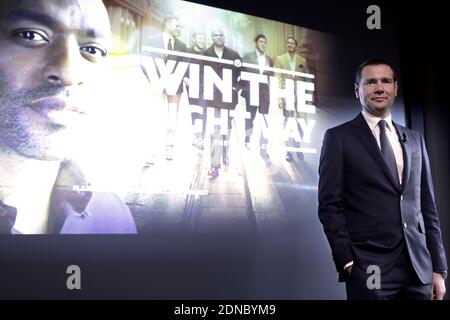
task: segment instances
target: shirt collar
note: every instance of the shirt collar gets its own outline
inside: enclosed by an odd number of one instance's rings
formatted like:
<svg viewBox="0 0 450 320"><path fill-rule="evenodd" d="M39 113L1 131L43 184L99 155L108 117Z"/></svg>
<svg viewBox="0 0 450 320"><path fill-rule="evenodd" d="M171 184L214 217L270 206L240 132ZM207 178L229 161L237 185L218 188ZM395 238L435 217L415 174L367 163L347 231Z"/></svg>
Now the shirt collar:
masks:
<svg viewBox="0 0 450 320"><path fill-rule="evenodd" d="M171 39L172 43L172 49L174 46L174 38L171 34L164 32L163 35L164 47L167 49L166 47L168 44L169 39Z"/></svg>
<svg viewBox="0 0 450 320"><path fill-rule="evenodd" d="M367 123L372 131L376 128L380 120L384 120L387 122L389 131L390 129L391 131L393 127L392 116L391 114L385 118L384 119L380 117L375 116L369 113L365 110L363 108L362 113L362 114Z"/></svg>
<svg viewBox="0 0 450 320"><path fill-rule="evenodd" d="M265 53L261 53L256 49L255 48L256 54L258 58L262 56L265 56Z"/></svg>
<svg viewBox="0 0 450 320"><path fill-rule="evenodd" d="M13 207L5 205L5 204L0 201L0 234L7 234L11 233L11 230L15 222L17 214L17 210Z"/></svg>
<svg viewBox="0 0 450 320"><path fill-rule="evenodd" d="M89 202L92 196L92 192L88 191L74 191L74 186L79 186L88 185L81 171L75 163L69 161L61 163L61 164L55 184L53 189L50 210L54 210L53 206L64 206L67 204L71 206L76 213L84 213ZM17 213L16 208L7 205L0 200L0 234L5 233L10 233L16 219ZM59 230L63 223L66 217L63 208L59 208L56 213L61 215L58 217L53 217L57 219L54 223L56 227L53 229Z"/></svg>

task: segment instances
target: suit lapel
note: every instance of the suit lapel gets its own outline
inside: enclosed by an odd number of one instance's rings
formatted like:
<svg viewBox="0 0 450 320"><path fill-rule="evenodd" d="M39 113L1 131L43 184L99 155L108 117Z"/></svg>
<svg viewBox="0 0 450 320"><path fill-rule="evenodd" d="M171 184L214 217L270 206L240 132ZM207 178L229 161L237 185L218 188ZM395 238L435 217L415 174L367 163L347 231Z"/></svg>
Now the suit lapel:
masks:
<svg viewBox="0 0 450 320"><path fill-rule="evenodd" d="M282 63L281 67L284 69L290 70L289 61L289 57L287 53L282 56Z"/></svg>
<svg viewBox="0 0 450 320"><path fill-rule="evenodd" d="M256 64L258 65L259 61L258 63L258 58L256 52L253 52L252 56L253 62L251 63Z"/></svg>
<svg viewBox="0 0 450 320"><path fill-rule="evenodd" d="M379 166L380 166L386 176L391 183L397 190L401 187L397 183L392 176L378 146L378 144L362 114L360 113L352 122L352 127L356 134Z"/></svg>
<svg viewBox="0 0 450 320"><path fill-rule="evenodd" d="M87 185L84 177L79 168L72 162L68 161L62 163L52 192L50 204L49 217L49 230L53 233L59 233L66 219L70 214L75 212L79 214L83 214L92 196L92 191L74 191L73 186L85 186Z"/></svg>
<svg viewBox="0 0 450 320"><path fill-rule="evenodd" d="M153 44L159 48L163 49L165 48L164 43L164 38L162 34L159 34L157 38L156 37L156 41L154 41L155 43Z"/></svg>
<svg viewBox="0 0 450 320"><path fill-rule="evenodd" d="M299 57L296 53L295 58L295 71L297 72L301 72L300 68L299 67L300 63L299 61Z"/></svg>
<svg viewBox="0 0 450 320"><path fill-rule="evenodd" d="M258 55L257 55L256 51L252 53L253 64L259 65ZM265 67L270 67L270 62L269 58L266 53L265 58ZM264 75L268 75L269 71L265 70L261 73Z"/></svg>
<svg viewBox="0 0 450 320"><path fill-rule="evenodd" d="M399 138L403 153L403 161L404 165L402 179L402 185L401 190L403 191L406 187L408 183L410 174L411 162L411 150L410 146L406 142ZM395 129L396 127L397 135L400 137L406 136L407 134L403 127L393 122Z"/></svg>

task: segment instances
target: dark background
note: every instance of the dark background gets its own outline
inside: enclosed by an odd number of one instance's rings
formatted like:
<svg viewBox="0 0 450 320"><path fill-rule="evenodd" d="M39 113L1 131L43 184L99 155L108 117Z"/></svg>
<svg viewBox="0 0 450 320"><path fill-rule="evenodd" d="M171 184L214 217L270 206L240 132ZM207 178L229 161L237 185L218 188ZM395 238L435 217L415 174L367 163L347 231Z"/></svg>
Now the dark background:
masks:
<svg viewBox="0 0 450 320"><path fill-rule="evenodd" d="M274 265L286 265L284 269L264 270L272 279L266 283L255 283L253 271L256 252L257 240L253 234L220 234L213 238L209 235L157 234L142 236L42 236L0 237L0 298L142 298L165 299L244 299L249 298L314 299L345 298L333 269L329 269L329 273L319 272L325 266L315 266L304 261L292 261L288 253L294 248L305 249L308 243L299 246L291 241L299 238L265 238L263 248L273 247L280 252L274 259L286 259ZM268 3L232 0L200 0L195 2L293 24L336 35L339 42L340 79L336 84L345 97L353 97L354 72L359 63L368 57L379 56L395 61L399 68L400 89L404 102L407 126L423 133L426 138L434 181L436 200L441 220L443 236L448 258L450 245L449 188L449 166L450 132L448 128L447 74L448 69L446 45L447 33L444 5L434 1L428 1L422 6L395 4L390 1L298 1L282 0ZM65 288L66 269L69 264L78 264L82 271L82 291L70 291ZM366 25L366 8L373 3L381 6L382 30L367 30ZM291 269L302 266L302 287L288 276L295 272ZM330 260L329 252L318 253ZM307 239L310 234L304 234L302 239Z"/></svg>

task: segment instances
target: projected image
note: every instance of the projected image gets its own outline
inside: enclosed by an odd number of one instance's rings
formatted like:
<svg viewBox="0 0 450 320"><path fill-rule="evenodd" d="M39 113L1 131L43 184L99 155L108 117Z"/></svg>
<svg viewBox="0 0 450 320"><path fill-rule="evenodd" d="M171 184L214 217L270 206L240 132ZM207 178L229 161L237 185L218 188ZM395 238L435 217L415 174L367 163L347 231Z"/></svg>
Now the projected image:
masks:
<svg viewBox="0 0 450 320"><path fill-rule="evenodd" d="M321 118L320 111L335 94L331 79L337 71L333 37L313 30L243 14L182 1L142 0L118 2L113 0L97 1L81 0L71 1L32 1L5 1L1 3L0 64L0 233L11 234L195 232L201 233L281 231L291 223L316 210L318 154L324 130L330 123L330 118Z"/></svg>
<svg viewBox="0 0 450 320"><path fill-rule="evenodd" d="M281 230L294 220L311 211L316 202L318 150L320 146L323 124L318 123L317 110L320 106L322 97L333 96L330 78L336 65L333 56L334 39L326 34L300 27L182 1L151 1L148 9L151 13L142 26L139 63L149 84L148 107L151 114L147 121L151 132L148 138L146 164L139 184L128 194L127 201L134 214L139 230L150 232L157 229L194 232L251 232Z"/></svg>

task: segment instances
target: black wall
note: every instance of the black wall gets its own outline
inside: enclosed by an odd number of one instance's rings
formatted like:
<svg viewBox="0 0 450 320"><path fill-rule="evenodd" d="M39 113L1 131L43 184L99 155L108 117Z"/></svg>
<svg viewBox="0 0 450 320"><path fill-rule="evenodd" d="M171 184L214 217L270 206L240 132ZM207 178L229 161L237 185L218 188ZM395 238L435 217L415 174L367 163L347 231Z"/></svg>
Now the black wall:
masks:
<svg viewBox="0 0 450 320"><path fill-rule="evenodd" d="M447 253L447 260L450 256L450 199L449 195L450 187L450 155L449 104L447 87L449 70L448 62L447 37L448 26L446 26L446 21L444 5L435 1L431 1L425 6L403 6L399 5L395 6L396 21L399 30L401 49L401 70L404 81L403 85L406 105L409 113L411 127L423 133L427 144L435 189L436 202L440 215L443 238Z"/></svg>

